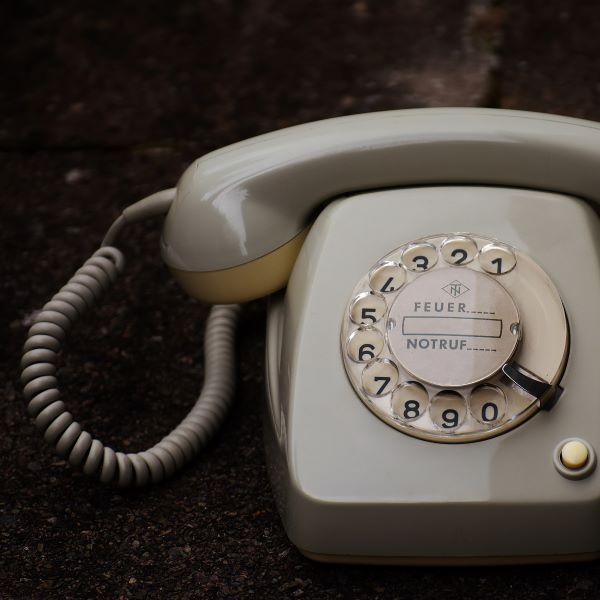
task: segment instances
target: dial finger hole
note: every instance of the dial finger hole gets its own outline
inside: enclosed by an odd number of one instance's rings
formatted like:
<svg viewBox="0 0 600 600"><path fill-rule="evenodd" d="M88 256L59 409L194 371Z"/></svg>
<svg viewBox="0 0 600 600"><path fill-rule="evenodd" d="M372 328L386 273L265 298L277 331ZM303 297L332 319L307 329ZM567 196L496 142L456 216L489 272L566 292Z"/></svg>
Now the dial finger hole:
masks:
<svg viewBox="0 0 600 600"><path fill-rule="evenodd" d="M368 395L378 397L384 396L393 391L398 382L398 370L395 364L391 361L387 359L376 359L365 367L362 373L362 386L364 390Z"/></svg>
<svg viewBox="0 0 600 600"><path fill-rule="evenodd" d="M432 421L437 428L441 430L451 432L460 427L464 420L467 413L467 408L465 399L458 393L450 390L445 390L438 393L432 400L429 407L430 416Z"/></svg>
<svg viewBox="0 0 600 600"><path fill-rule="evenodd" d="M437 262L438 255L436 247L432 244L424 242L421 243L411 244L402 252L402 262L407 269L417 272L422 272L431 269Z"/></svg>
<svg viewBox="0 0 600 600"><path fill-rule="evenodd" d="M350 335L347 346L348 355L353 361L361 363L370 361L380 355L384 345L384 341L382 333L378 330L372 327L361 327Z"/></svg>
<svg viewBox="0 0 600 600"><path fill-rule="evenodd" d="M422 385L416 382L406 382L398 387L394 392L391 399L391 406L394 418L404 421L413 421L419 418L426 410L429 399L428 393Z"/></svg>
<svg viewBox="0 0 600 600"><path fill-rule="evenodd" d="M479 253L479 263L484 270L490 274L499 275L510 272L516 266L516 259L515 255L511 249L503 244L491 243L484 246Z"/></svg>
<svg viewBox="0 0 600 600"><path fill-rule="evenodd" d="M353 322L359 325L371 325L378 322L385 314L387 307L385 300L382 295L372 292L365 292L357 296L351 305L350 316Z"/></svg>
<svg viewBox="0 0 600 600"><path fill-rule="evenodd" d="M445 261L450 264L456 266L466 265L474 259L478 250L476 242L468 236L453 236L445 239L440 248L440 252Z"/></svg>
<svg viewBox="0 0 600 600"><path fill-rule="evenodd" d="M493 426L502 420L506 411L506 398L504 392L496 386L486 384L477 387L472 391L469 400L469 404L471 413L478 422L487 425Z"/></svg>
<svg viewBox="0 0 600 600"><path fill-rule="evenodd" d="M393 262L387 262L379 265L372 270L369 277L369 283L372 290L382 293L391 293L396 291L402 287L406 280L406 272L403 267Z"/></svg>

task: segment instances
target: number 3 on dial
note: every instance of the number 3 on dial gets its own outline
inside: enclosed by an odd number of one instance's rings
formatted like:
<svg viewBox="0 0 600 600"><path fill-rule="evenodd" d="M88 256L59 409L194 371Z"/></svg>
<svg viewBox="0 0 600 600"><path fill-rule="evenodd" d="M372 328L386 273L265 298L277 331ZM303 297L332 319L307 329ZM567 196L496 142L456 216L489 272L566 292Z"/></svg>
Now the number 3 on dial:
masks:
<svg viewBox="0 0 600 600"><path fill-rule="evenodd" d="M409 245L402 253L402 262L406 268L412 271L421 272L432 268L437 263L437 250L432 244L423 242Z"/></svg>

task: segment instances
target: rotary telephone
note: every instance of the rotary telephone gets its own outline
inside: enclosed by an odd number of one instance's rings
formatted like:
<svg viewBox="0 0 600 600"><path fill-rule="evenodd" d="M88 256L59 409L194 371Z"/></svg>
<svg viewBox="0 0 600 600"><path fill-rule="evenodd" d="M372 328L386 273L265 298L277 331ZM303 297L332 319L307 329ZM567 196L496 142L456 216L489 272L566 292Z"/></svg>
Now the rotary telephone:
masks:
<svg viewBox="0 0 600 600"><path fill-rule="evenodd" d="M591 207L600 204L600 126L592 122L526 112L457 108L405 110L343 117L290 128L229 146L198 159L184 172L175 189L162 191L127 208L109 230L100 248L40 312L28 334L21 366L28 411L58 453L88 474L124 487L162 481L196 455L222 420L232 398L233 338L239 303L272 293L267 322L266 454L273 489L288 536L306 556L323 561L431 564L575 561L596 558L600 552L600 480L595 470L600 440L600 382L595 376L600 351L599 220ZM55 369L65 331L108 289L124 265L116 240L128 222L166 213L160 251L177 280L195 298L213 304L205 337L205 385L195 406L179 426L150 450L134 454L115 452L81 428L60 398Z"/></svg>

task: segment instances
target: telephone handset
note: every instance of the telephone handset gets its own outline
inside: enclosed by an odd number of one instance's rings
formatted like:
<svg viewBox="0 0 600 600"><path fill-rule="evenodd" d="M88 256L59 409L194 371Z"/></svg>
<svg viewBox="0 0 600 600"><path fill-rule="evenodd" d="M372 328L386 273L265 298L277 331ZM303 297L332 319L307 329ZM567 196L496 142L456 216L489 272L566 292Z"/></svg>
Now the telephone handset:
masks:
<svg viewBox="0 0 600 600"><path fill-rule="evenodd" d="M325 561L410 563L529 562L589 559L600 555L600 539L595 528L600 512L600 482L595 469L600 437L600 382L594 377L599 333L595 307L600 303L598 221L586 202L600 204L600 126L586 121L539 114L485 109L421 109L352 116L294 127L233 145L200 158L187 169L174 190L162 191L127 208L111 227L100 249L40 312L26 340L22 374L29 411L59 453L91 475L124 486L160 481L192 459L219 425L232 398L232 340L238 303L272 293L268 317L266 447L273 488L288 536L308 556ZM207 323L205 386L193 410L177 428L147 452L127 454L111 450L82 429L60 399L56 376L57 359L66 330L111 284L124 264L115 242L127 222L166 213L160 251L181 285L195 298L216 304Z"/></svg>

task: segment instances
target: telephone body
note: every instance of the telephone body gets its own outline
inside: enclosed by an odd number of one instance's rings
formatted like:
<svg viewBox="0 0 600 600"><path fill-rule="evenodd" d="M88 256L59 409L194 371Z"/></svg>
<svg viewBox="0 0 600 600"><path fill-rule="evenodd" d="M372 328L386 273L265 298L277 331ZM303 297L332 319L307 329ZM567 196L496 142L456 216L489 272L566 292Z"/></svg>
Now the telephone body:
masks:
<svg viewBox="0 0 600 600"><path fill-rule="evenodd" d="M600 203L600 126L586 121L532 113L482 109L419 109L352 116L304 125L261 136L206 155L192 164L180 179L166 217L161 244L163 258L183 287L194 297L215 304L238 303L271 293L267 324L265 430L268 467L275 495L289 539L307 556L324 561L430 564L549 562L600 557L600 478L595 469L600 440L600 382L595 375L600 348L599 226L592 206ZM140 459L116 458L108 470L135 478L146 473ZM58 427L63 453L74 452L75 434L69 435ZM166 472L166 458L156 453L142 458L160 462Z"/></svg>
<svg viewBox="0 0 600 600"><path fill-rule="evenodd" d="M598 266L596 217L582 201L562 195L516 188L441 186L371 192L332 202L319 216L302 250L286 292L272 299L268 322L267 368L269 405L267 455L288 535L305 553L316 560L424 564L489 563L572 560L596 554L599 489L594 473L576 481L557 471L557 448L564 439L582 438L594 449L600 441L597 430L599 384L582 373L591 373L598 346L595 301L600 300L598 276L585 277L581 273ZM552 275L571 317L570 359L561 381L565 391L557 402L554 395L541 399L554 407L540 411L540 398L527 394L498 370L492 389L499 390L504 407L493 400L476 416L473 387L457 388L445 382L436 387L409 373L398 377L396 391L412 387L395 416L391 407L395 395L366 396L363 383L345 372L345 364L364 372L365 366L348 358L350 332L359 329L348 316L355 286L400 240L418 240L428 232L466 230L508 241L539 260ZM442 409L437 422L415 427L433 412L435 397L463 422L446 430ZM426 335L417 340L477 341L480 348L493 339ZM469 351L418 349L409 352L428 352L437 363L447 354L466 355ZM469 280L440 265L441 284ZM546 319L562 317L556 304L540 315L539 325L554 328ZM529 339L542 355L555 331ZM375 205L385 218L377 220L376 232L362 229L372 218ZM493 410L503 411L504 434L497 431ZM508 410L511 391L527 404ZM527 336L529 323L521 310L522 336ZM470 306L469 291L454 301L456 311L460 299ZM581 269L573 269L572 256L582 257ZM388 348L388 354L401 369L402 364ZM433 290L452 299L438 284ZM472 323L494 324L484 317ZM564 339L555 351L565 352ZM444 312L441 320L459 314ZM478 307L493 312L497 305ZM377 404L391 408L384 414Z"/></svg>

